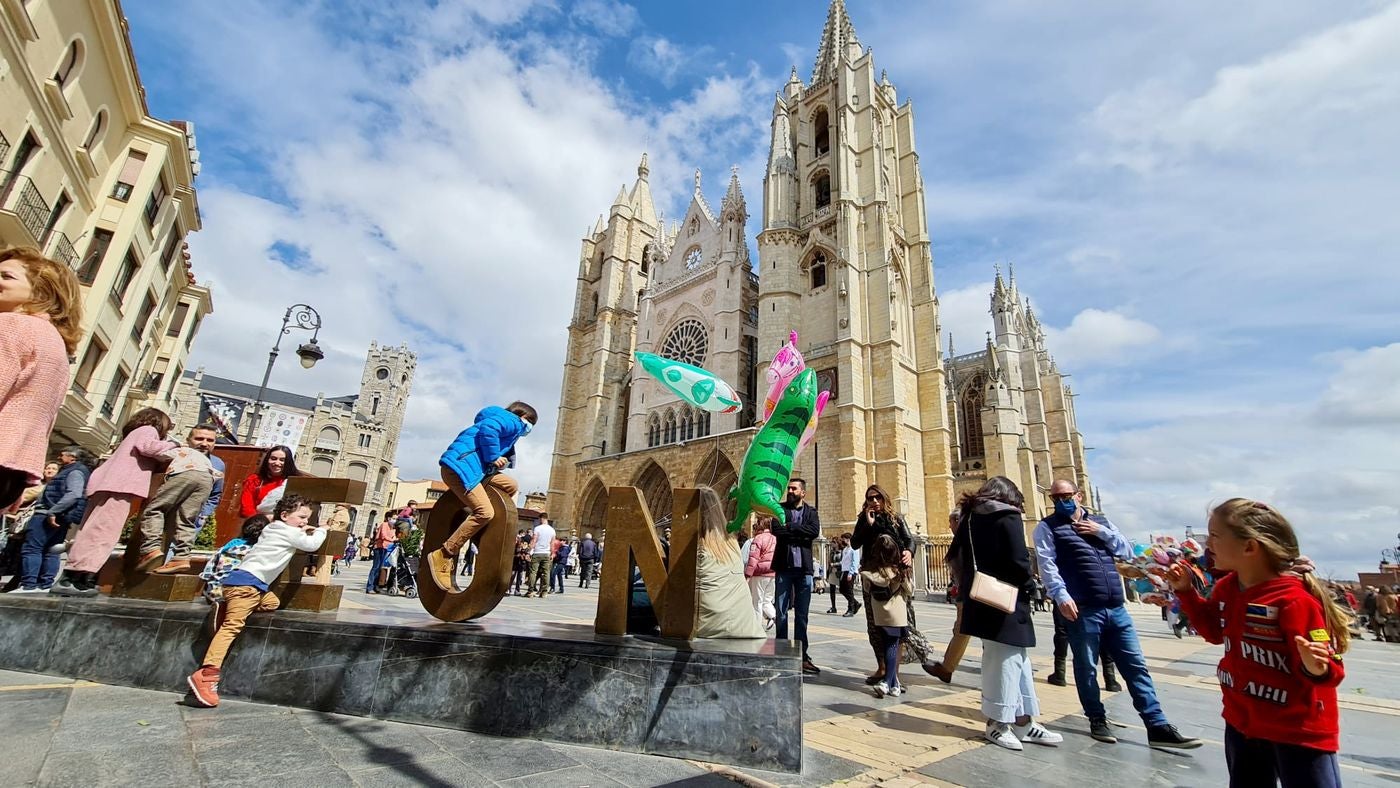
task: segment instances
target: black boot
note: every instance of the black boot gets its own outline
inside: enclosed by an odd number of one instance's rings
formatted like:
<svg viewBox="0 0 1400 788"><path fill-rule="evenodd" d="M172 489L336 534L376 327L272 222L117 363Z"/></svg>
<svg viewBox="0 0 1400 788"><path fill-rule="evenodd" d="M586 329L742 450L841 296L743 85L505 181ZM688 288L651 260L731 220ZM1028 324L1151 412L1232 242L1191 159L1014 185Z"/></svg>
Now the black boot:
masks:
<svg viewBox="0 0 1400 788"><path fill-rule="evenodd" d="M1123 688L1117 679L1115 667L1112 662L1104 662L1102 666L1104 681L1104 690L1110 692L1120 692Z"/></svg>
<svg viewBox="0 0 1400 788"><path fill-rule="evenodd" d="M1066 662L1066 658L1059 658L1055 660L1055 667L1054 672L1047 677L1047 683L1057 686L1067 686L1066 673L1065 674Z"/></svg>
<svg viewBox="0 0 1400 788"><path fill-rule="evenodd" d="M67 571L61 579L52 586L50 593L64 596L81 597L89 597L98 595L97 584L97 574L92 572Z"/></svg>

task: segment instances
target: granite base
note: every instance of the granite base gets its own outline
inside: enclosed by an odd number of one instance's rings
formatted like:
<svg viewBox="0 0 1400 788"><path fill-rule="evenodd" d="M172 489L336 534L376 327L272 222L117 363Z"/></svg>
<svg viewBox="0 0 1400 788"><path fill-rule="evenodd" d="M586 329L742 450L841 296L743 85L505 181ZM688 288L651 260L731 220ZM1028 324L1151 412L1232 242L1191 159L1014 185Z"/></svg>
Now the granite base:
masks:
<svg viewBox="0 0 1400 788"><path fill-rule="evenodd" d="M486 620L456 624L380 611L341 610L334 614L284 612L251 618L224 666L219 692L229 698L444 727L510 737L523 737L780 771L801 771L802 734L800 650L791 643L772 641L680 641L597 634L587 625ZM201 603L164 603L125 599L0 595L0 668L63 676L149 689L181 690L209 641L209 607Z"/></svg>

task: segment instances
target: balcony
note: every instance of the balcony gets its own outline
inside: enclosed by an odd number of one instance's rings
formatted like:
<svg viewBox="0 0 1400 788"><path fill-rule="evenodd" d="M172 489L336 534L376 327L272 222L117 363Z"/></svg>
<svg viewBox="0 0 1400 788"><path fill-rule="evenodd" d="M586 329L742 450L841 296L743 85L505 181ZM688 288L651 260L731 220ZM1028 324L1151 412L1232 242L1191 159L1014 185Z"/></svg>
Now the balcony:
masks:
<svg viewBox="0 0 1400 788"><path fill-rule="evenodd" d="M43 235L50 208L30 178L22 175L12 176L8 171L0 171L0 183L6 184L0 192L0 239L11 245L39 246L39 240Z"/></svg>
<svg viewBox="0 0 1400 788"><path fill-rule="evenodd" d="M340 453L342 446L340 441L317 439L313 445L313 450L334 453Z"/></svg>
<svg viewBox="0 0 1400 788"><path fill-rule="evenodd" d="M47 253L50 258L67 265L75 271L81 261L71 241L64 232L54 232Z"/></svg>

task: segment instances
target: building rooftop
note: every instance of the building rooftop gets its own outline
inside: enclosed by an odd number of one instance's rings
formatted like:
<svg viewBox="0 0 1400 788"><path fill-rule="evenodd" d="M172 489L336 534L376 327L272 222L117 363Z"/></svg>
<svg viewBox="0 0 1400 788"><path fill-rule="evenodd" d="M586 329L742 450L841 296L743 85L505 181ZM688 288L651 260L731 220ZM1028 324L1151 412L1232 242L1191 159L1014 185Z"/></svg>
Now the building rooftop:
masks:
<svg viewBox="0 0 1400 788"><path fill-rule="evenodd" d="M208 392L253 401L257 398L258 385L251 384L208 374L204 374L200 384L200 390ZM268 387L264 392L263 401L270 405L280 405L310 411L314 410L317 404L317 398ZM341 404L352 408L357 400L357 394L331 398L323 398L325 402ZM196 377L196 371L186 370L182 376L191 380Z"/></svg>

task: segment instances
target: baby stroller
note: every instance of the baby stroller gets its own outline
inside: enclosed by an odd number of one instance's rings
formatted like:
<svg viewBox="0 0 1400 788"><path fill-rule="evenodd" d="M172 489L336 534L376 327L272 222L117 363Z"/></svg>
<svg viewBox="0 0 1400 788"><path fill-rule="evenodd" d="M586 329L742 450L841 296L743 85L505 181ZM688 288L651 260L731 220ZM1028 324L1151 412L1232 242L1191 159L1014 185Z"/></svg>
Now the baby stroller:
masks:
<svg viewBox="0 0 1400 788"><path fill-rule="evenodd" d="M392 584L400 594L409 598L418 598L418 591L416 577L420 560L418 556L408 557L400 556L400 560L396 562Z"/></svg>

